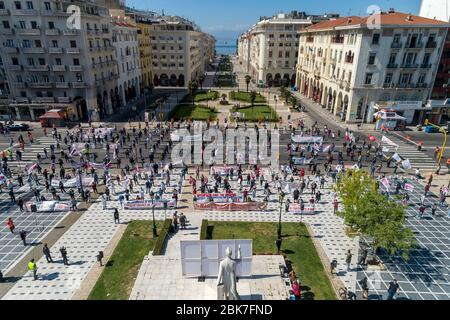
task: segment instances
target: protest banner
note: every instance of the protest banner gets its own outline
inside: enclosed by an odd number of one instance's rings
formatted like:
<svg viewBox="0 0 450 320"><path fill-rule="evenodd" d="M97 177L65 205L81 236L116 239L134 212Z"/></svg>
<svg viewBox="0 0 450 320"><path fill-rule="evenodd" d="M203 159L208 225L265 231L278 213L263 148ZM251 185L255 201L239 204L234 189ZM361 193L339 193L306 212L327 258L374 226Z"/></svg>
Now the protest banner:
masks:
<svg viewBox="0 0 450 320"><path fill-rule="evenodd" d="M204 211L208 210L213 211L257 211L266 210L267 204L263 202L257 202L235 203L216 203L211 202L207 203L194 203L194 210L200 210Z"/></svg>
<svg viewBox="0 0 450 320"><path fill-rule="evenodd" d="M310 136L292 135L291 137L292 141L296 143L309 144L313 143L322 144L323 142L323 137Z"/></svg>
<svg viewBox="0 0 450 320"><path fill-rule="evenodd" d="M175 201L171 200L153 200L155 201L147 200L129 200L131 201L126 201L124 204L124 209L129 210L139 210L152 209L153 207L156 209L163 209L165 208L164 203L167 203L167 208L171 208L171 209L175 208Z"/></svg>
<svg viewBox="0 0 450 320"><path fill-rule="evenodd" d="M297 203L291 203L289 206L289 210L288 212L295 215L302 214L314 214L315 212L315 205L313 204L305 204L303 210L301 210L301 205Z"/></svg>

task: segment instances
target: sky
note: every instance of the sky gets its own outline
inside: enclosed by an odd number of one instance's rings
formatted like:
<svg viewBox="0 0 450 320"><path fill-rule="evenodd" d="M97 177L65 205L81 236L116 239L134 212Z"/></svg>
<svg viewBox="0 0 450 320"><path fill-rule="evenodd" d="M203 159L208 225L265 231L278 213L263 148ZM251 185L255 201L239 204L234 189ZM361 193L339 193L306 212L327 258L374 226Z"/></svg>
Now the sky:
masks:
<svg viewBox="0 0 450 320"><path fill-rule="evenodd" d="M213 35L218 39L235 39L259 20L259 16L271 16L280 12L290 12L291 10L304 11L309 14L338 13L342 16L353 15L366 15L369 6L375 5L386 11L390 8L403 12L414 14L418 14L420 7L420 0L219 0L126 0L127 6L139 9L145 9L161 13L163 9L166 15L179 15L193 21L200 26L202 30Z"/></svg>

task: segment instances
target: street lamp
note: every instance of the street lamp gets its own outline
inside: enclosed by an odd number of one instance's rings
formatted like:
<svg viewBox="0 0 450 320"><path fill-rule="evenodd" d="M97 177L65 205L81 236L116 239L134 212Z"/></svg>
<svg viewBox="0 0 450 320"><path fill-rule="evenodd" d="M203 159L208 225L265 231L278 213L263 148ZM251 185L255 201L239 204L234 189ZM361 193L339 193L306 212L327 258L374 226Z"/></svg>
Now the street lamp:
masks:
<svg viewBox="0 0 450 320"><path fill-rule="evenodd" d="M283 191L281 191L279 195L279 203L280 207L279 214L279 221L278 228L277 232L278 238L281 238L282 233L281 218L282 212L282 208L283 202L285 195Z"/></svg>
<svg viewBox="0 0 450 320"><path fill-rule="evenodd" d="M155 220L154 209L155 206L154 201L154 192L150 192L150 196L152 201L152 211L153 227L153 237L156 238L158 236L157 231Z"/></svg>

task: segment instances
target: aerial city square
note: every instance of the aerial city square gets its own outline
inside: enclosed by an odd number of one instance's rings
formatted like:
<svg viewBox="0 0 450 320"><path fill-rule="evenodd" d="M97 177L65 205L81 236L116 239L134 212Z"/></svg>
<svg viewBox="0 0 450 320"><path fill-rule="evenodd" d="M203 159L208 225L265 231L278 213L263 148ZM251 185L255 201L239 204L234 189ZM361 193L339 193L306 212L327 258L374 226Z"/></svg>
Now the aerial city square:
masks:
<svg viewBox="0 0 450 320"><path fill-rule="evenodd" d="M67 300L284 301L291 304L307 300L450 300L450 147L447 138L450 128L450 0L310 1L228 1L227 6L214 1L78 0L0 0L0 300ZM243 6L238 13L231 7Z"/></svg>

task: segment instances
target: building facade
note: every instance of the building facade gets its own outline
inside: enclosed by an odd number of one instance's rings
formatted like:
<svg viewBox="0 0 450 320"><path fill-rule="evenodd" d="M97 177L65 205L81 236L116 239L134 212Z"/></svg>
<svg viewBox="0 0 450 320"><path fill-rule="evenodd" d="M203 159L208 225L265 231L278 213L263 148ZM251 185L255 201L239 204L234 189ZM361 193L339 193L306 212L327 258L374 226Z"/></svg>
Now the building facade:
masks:
<svg viewBox="0 0 450 320"><path fill-rule="evenodd" d="M133 20L125 15L124 11L110 11L112 18L112 40L115 51L114 56L117 62L118 85L115 89L114 93L117 98L118 108L122 107L126 105L136 98L140 96L142 80L141 71L139 46L138 37L138 28Z"/></svg>
<svg viewBox="0 0 450 320"><path fill-rule="evenodd" d="M238 42L238 57L246 69L246 72L252 77L252 81L259 85L276 86L291 86L295 85L296 75L296 67L298 56L300 31L309 26L321 20L337 16L338 15L308 16L304 13L300 15L293 11L291 14L279 14L270 18L265 17L244 34L239 37Z"/></svg>
<svg viewBox="0 0 450 320"><path fill-rule="evenodd" d="M347 17L320 23L301 31L299 55L297 70L297 86L300 93L320 104L332 113L340 116L343 121L352 122L373 121L373 113L384 107L391 109L406 117L409 123L419 122L424 115L424 105L429 97L447 34L448 23L397 12L392 10L370 17ZM374 20L378 26L373 25Z"/></svg>
<svg viewBox="0 0 450 320"><path fill-rule="evenodd" d="M49 109L60 108L66 110L66 118L70 120L87 119L99 119L113 112L113 102L111 94L116 82L117 72L116 62L113 56L112 36L109 19L108 9L90 1L56 1L52 0L44 1L31 0L27 1L0 1L0 40L3 44L0 48L1 62L5 71L12 101L7 112L12 113L15 118L21 120L36 120Z"/></svg>
<svg viewBox="0 0 450 320"><path fill-rule="evenodd" d="M177 86L186 87L189 81L196 80L205 73L205 67L212 58L209 54L214 52L215 41L213 41L213 37L202 32L196 25L189 21L180 17L166 16L160 16L152 26L151 34L153 77L153 84L156 86Z"/></svg>

